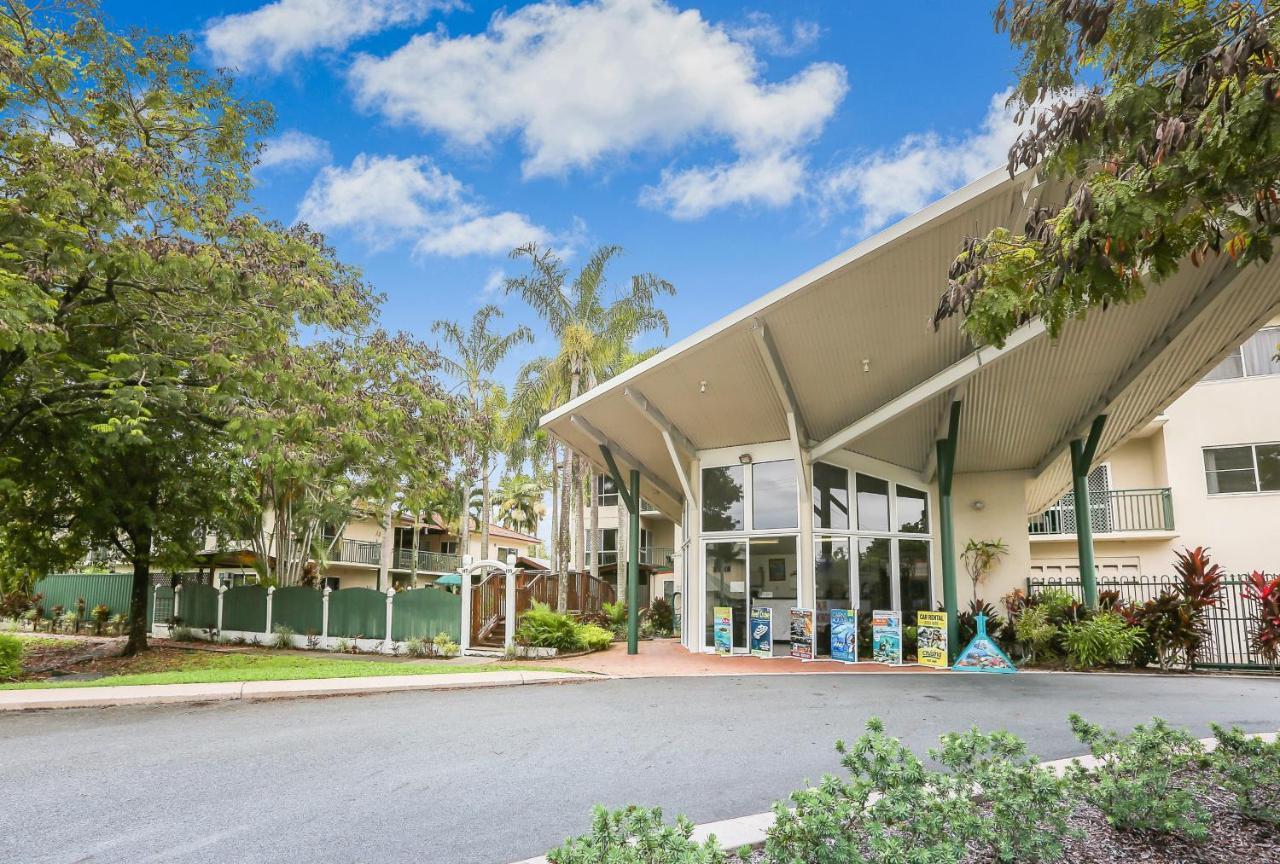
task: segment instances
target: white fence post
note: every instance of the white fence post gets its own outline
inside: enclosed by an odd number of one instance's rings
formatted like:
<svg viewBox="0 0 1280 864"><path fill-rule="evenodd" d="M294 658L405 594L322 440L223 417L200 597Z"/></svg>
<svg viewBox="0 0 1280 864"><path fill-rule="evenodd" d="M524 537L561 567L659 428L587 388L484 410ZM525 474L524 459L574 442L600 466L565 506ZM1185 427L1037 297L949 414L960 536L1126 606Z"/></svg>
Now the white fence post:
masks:
<svg viewBox="0 0 1280 864"><path fill-rule="evenodd" d="M384 652L389 651L392 643L393 604L396 591L393 587L389 587L386 592L385 635L383 648Z"/></svg>
<svg viewBox="0 0 1280 864"><path fill-rule="evenodd" d="M151 609L151 619L148 623L148 631L151 636L157 637L156 629L155 612L157 607L158 597L158 592L161 586L159 585L153 585L153 593ZM146 613L144 608L144 615Z"/></svg>
<svg viewBox="0 0 1280 864"><path fill-rule="evenodd" d="M217 610L217 620L216 618L218 636L217 641L221 641L221 635L223 628L224 596L227 589L227 585L221 585L218 587Z"/></svg>
<svg viewBox="0 0 1280 864"><path fill-rule="evenodd" d="M182 583L178 583L173 590L173 606L171 616L171 620L178 622L181 620L180 603L180 597L182 589ZM170 637L172 637L172 628L170 628Z"/></svg>
<svg viewBox="0 0 1280 864"><path fill-rule="evenodd" d="M330 645L328 633L329 625L329 613L331 588L327 586L322 590L322 620L321 643L324 648L328 649Z"/></svg>
<svg viewBox="0 0 1280 864"><path fill-rule="evenodd" d="M273 611L273 597L275 590L275 586L269 586L267 590L266 613L265 631L268 636L272 633Z"/></svg>
<svg viewBox="0 0 1280 864"><path fill-rule="evenodd" d="M508 565L505 575L506 585L504 610L505 620L504 645L505 649L508 653L513 649L516 624L516 581L517 571L515 567Z"/></svg>

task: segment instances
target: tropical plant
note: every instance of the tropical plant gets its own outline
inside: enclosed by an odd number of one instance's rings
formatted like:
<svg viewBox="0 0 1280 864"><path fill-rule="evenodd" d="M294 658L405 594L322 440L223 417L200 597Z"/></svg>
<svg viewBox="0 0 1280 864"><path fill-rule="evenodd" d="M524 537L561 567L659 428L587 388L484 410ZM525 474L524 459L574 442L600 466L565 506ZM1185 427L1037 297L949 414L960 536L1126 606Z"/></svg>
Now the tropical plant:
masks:
<svg viewBox="0 0 1280 864"><path fill-rule="evenodd" d="M0 633L0 680L17 678L22 672L23 643L18 637L4 633Z"/></svg>
<svg viewBox="0 0 1280 864"><path fill-rule="evenodd" d="M1193 769L1204 759L1203 748L1196 738L1156 717L1149 725L1138 725L1128 735L1120 735L1087 722L1076 713L1068 717L1072 731L1099 761L1089 770L1076 763L1069 770L1069 777L1085 799L1101 810L1110 823L1123 830L1144 830L1202 839L1207 835L1209 814L1199 800L1204 788L1204 778Z"/></svg>
<svg viewBox="0 0 1280 864"><path fill-rule="evenodd" d="M990 603L976 599L970 601L968 609L960 612L957 617L957 625L961 648L977 635L977 615L985 615L987 633L999 642L1007 641L1006 626L1005 620ZM940 606L938 611L944 611Z"/></svg>
<svg viewBox="0 0 1280 864"><path fill-rule="evenodd" d="M521 474L510 474L499 483L497 490L497 500L495 504L496 516L499 523L513 530L532 535L536 534L540 521L545 512L543 497L545 487L529 476Z"/></svg>
<svg viewBox="0 0 1280 864"><path fill-rule="evenodd" d="M447 658L456 656L461 652L458 643L454 642L448 634L444 632L440 632L433 638L432 643L434 651L437 656Z"/></svg>
<svg viewBox="0 0 1280 864"><path fill-rule="evenodd" d="M1202 651L1208 635L1207 610L1220 602L1222 569L1211 562L1206 549L1198 547L1175 553L1175 570L1180 580L1173 589L1162 590L1160 594L1142 604L1117 609L1130 621L1146 632L1146 642L1162 669L1167 669L1179 661L1189 667L1194 664Z"/></svg>
<svg viewBox="0 0 1280 864"><path fill-rule="evenodd" d="M963 314L965 329L977 344L1001 344L1018 324L1037 317L1056 335L1067 319L1143 297L1151 286L1169 278L1186 260L1210 270L1270 259L1280 224L1280 201L1275 194L1280 118L1274 106L1280 87L1280 24L1272 3L1082 0L1006 0L995 7L995 21L1019 54L1018 77L1010 102L1025 130L1009 150L1009 172L1034 168L1046 179L1069 182L1064 204L1031 198L1019 232L999 228L966 242L954 265L934 321Z"/></svg>
<svg viewBox="0 0 1280 864"><path fill-rule="evenodd" d="M31 593L21 589L16 589L0 595L0 619L19 619L43 600L43 595Z"/></svg>
<svg viewBox="0 0 1280 864"><path fill-rule="evenodd" d="M603 602L601 608L608 627L612 629L615 635L625 635L628 622L628 614L625 601L619 600L615 602Z"/></svg>
<svg viewBox="0 0 1280 864"><path fill-rule="evenodd" d="M174 641L188 643L197 641L197 637L194 629L189 626L178 624L174 624L171 628L170 638Z"/></svg>
<svg viewBox="0 0 1280 864"><path fill-rule="evenodd" d="M1268 576L1255 570L1249 577L1249 583L1244 590L1244 596L1256 604L1256 625L1252 633L1251 642L1254 649L1265 659L1274 665L1280 657L1280 576Z"/></svg>
<svg viewBox="0 0 1280 864"><path fill-rule="evenodd" d="M1280 824L1280 740L1265 741L1260 737L1248 735L1238 728L1226 728L1217 724L1211 724L1217 745L1210 755L1210 766L1218 782L1235 797L1238 811L1252 819L1273 824Z"/></svg>
<svg viewBox="0 0 1280 864"><path fill-rule="evenodd" d="M91 611L91 616L94 623L94 629L95 635L102 636L110 616L110 608L105 604L96 604Z"/></svg>
<svg viewBox="0 0 1280 864"><path fill-rule="evenodd" d="M1035 662L1036 656L1050 650L1054 640L1058 636L1059 630L1050 620L1048 607L1043 605L1027 605L1017 613L1012 622L1014 634L1028 661Z"/></svg>
<svg viewBox="0 0 1280 864"><path fill-rule="evenodd" d="M273 627L272 634L272 646L278 649L289 649L294 647L293 639L295 635L295 632L290 626L279 624Z"/></svg>
<svg viewBox="0 0 1280 864"><path fill-rule="evenodd" d="M662 811L658 808L649 809L633 806L611 812L597 805L593 810L592 825L590 834L568 840L561 846L547 853L546 859L552 864L670 864L726 864L727 858L713 835L700 844L692 839L694 824L684 816L679 817L674 825L664 825Z"/></svg>
<svg viewBox="0 0 1280 864"><path fill-rule="evenodd" d="M475 311L467 331L453 321L436 321L432 329L452 352L452 356L444 355L443 366L462 391L465 423L462 466L461 500L469 502L476 481L481 482L482 518L477 521L481 536L481 558L488 559L489 531L488 526L492 511L490 486L493 460L500 443L500 419L506 408L506 394L491 378L498 365L519 344L532 341L532 330L522 325L507 333L495 332L490 325L504 315L496 305L488 304ZM469 531L464 518L460 537L462 550L468 549Z"/></svg>
<svg viewBox="0 0 1280 864"><path fill-rule="evenodd" d="M581 650L592 651L606 650L612 643L615 636L611 631L593 624L579 623L575 626L576 647Z"/></svg>
<svg viewBox="0 0 1280 864"><path fill-rule="evenodd" d="M1079 623L1064 625L1062 632L1062 639L1070 661L1075 667L1083 669L1106 665L1119 665L1131 662L1133 654L1145 641L1146 635L1141 628L1132 625L1116 612L1100 612Z"/></svg>
<svg viewBox="0 0 1280 864"><path fill-rule="evenodd" d="M961 556L972 584L972 599L977 600L979 586L988 576L1008 552L1008 545L1001 540L979 540L971 538L966 543Z"/></svg>
<svg viewBox="0 0 1280 864"><path fill-rule="evenodd" d="M533 243L514 249L512 258L528 260L529 273L507 280L506 293L520 295L545 324L558 344L556 354L531 360L522 371L516 399L520 415L528 419L534 412L563 404L636 360L630 344L636 336L656 330L667 333L667 317L656 305L657 298L675 293L671 283L652 274L632 275L628 290L615 292L612 302L606 302L608 264L622 252L618 246L604 246L597 249L571 283L560 256ZM556 570L561 573L569 572L570 517L576 537L584 538L584 479L575 454L568 450L560 477ZM560 579L557 609L566 609L568 580ZM581 572L583 543L578 542L575 569Z"/></svg>
<svg viewBox="0 0 1280 864"><path fill-rule="evenodd" d="M672 636L674 630L675 623L674 619L675 613L672 604L663 597L657 597L652 601L645 614L647 620L652 623L656 635L662 637Z"/></svg>
<svg viewBox="0 0 1280 864"><path fill-rule="evenodd" d="M546 604L534 602L531 609L524 613L516 630L515 639L517 643L531 647L552 648L563 651L575 650L578 646L577 624L569 614L554 611Z"/></svg>

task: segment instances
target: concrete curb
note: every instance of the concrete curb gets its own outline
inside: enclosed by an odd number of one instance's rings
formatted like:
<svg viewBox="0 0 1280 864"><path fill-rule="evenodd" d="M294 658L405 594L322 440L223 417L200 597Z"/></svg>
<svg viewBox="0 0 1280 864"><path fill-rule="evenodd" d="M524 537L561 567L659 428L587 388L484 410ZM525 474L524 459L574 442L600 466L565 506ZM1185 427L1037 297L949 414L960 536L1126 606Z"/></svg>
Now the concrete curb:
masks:
<svg viewBox="0 0 1280 864"><path fill-rule="evenodd" d="M731 852L745 846L760 848L765 842L768 830L773 825L774 815L771 810L763 813L700 824L694 827L693 839L703 843L711 834L715 836L721 849ZM1087 770L1096 767L1101 761L1091 755L1084 755L1039 763L1043 767L1050 768L1061 777L1073 763L1078 763ZM520 860L512 864L550 864L545 855ZM1275 742L1278 733L1251 733L1250 737L1260 738L1268 742ZM1198 739L1210 751L1216 748L1216 737Z"/></svg>
<svg viewBox="0 0 1280 864"><path fill-rule="evenodd" d="M0 691L0 712L69 708L106 707L133 705L244 701L400 692L404 691L469 689L597 680L606 680L605 676L531 670L478 673L454 673L295 680L68 688L56 688Z"/></svg>

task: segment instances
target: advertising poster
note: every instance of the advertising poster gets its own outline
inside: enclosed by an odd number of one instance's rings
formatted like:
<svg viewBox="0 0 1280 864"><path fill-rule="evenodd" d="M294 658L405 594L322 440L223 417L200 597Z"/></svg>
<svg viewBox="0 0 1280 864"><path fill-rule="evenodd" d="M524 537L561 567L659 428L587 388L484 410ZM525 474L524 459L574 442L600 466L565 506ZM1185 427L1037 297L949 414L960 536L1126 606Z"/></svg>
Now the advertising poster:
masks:
<svg viewBox="0 0 1280 864"><path fill-rule="evenodd" d="M997 673L1015 673L1016 668L1007 656L987 633L986 626L986 616L979 614L976 619L976 634L961 653L953 668L958 671Z"/></svg>
<svg viewBox="0 0 1280 864"><path fill-rule="evenodd" d="M832 659L847 662L857 662L857 616L854 610L832 608L830 612L831 639L830 654Z"/></svg>
<svg viewBox="0 0 1280 864"><path fill-rule="evenodd" d="M750 631L749 640L750 652L753 656L764 657L772 657L772 608L765 606L752 606L750 613Z"/></svg>
<svg viewBox="0 0 1280 864"><path fill-rule="evenodd" d="M733 611L731 607L713 607L714 641L715 654L728 655L732 653L732 619Z"/></svg>
<svg viewBox="0 0 1280 864"><path fill-rule="evenodd" d="M919 664L929 667L946 669L948 665L948 629L947 614L942 612L919 611L917 615L918 640L917 657Z"/></svg>
<svg viewBox="0 0 1280 864"><path fill-rule="evenodd" d="M813 659L814 617L812 609L793 607L790 611L790 656L797 658L807 660Z"/></svg>
<svg viewBox="0 0 1280 864"><path fill-rule="evenodd" d="M902 625L900 613L892 610L872 611L872 648L874 661L892 665L900 665L902 661Z"/></svg>

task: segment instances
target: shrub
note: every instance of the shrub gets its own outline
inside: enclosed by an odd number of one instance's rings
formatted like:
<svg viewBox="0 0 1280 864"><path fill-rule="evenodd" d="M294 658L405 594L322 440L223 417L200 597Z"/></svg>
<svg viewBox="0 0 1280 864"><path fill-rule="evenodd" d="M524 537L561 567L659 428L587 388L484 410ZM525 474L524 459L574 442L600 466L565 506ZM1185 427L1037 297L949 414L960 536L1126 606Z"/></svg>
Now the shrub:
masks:
<svg viewBox="0 0 1280 864"><path fill-rule="evenodd" d="M66 614L63 618L63 625L68 632L78 634L82 620L82 614L78 611L73 611Z"/></svg>
<svg viewBox="0 0 1280 864"><path fill-rule="evenodd" d="M35 608L44 597L40 594L32 594L22 590L14 590L0 595L0 618L11 619L25 618L27 612Z"/></svg>
<svg viewBox="0 0 1280 864"><path fill-rule="evenodd" d="M419 638L411 638L405 642L405 650L407 655L413 657L426 657L431 656L432 652L430 643L423 639Z"/></svg>
<svg viewBox="0 0 1280 864"><path fill-rule="evenodd" d="M22 671L23 643L18 637L7 634L0 634L0 679L9 679L18 677Z"/></svg>
<svg viewBox="0 0 1280 864"><path fill-rule="evenodd" d="M441 632L436 635L432 641L433 647L437 656L449 658L456 656L460 653L460 647L446 632Z"/></svg>
<svg viewBox="0 0 1280 864"><path fill-rule="evenodd" d="M198 640L192 628L184 625L176 625L172 628L170 638L175 641L182 642L194 642Z"/></svg>
<svg viewBox="0 0 1280 864"><path fill-rule="evenodd" d="M628 614L626 605L624 601L620 601L613 603L602 603L602 609L609 626L615 634L625 635L628 621Z"/></svg>
<svg viewBox="0 0 1280 864"><path fill-rule="evenodd" d="M1157 717L1148 725L1137 725L1130 734L1122 736L1085 721L1074 713L1068 720L1075 735L1101 761L1093 770L1086 770L1076 762L1069 770L1070 779L1083 798L1099 808L1110 823L1123 830L1142 830L1181 835L1196 840L1205 838L1208 832L1209 814L1197 799L1204 790L1204 783L1193 770L1203 762L1204 752L1199 742L1184 731L1173 728Z"/></svg>
<svg viewBox="0 0 1280 864"><path fill-rule="evenodd" d="M1259 738L1246 735L1238 728L1226 729L1214 723L1212 728L1217 740L1217 746L1210 756L1211 769L1220 785L1235 796L1237 809L1248 818L1280 825L1280 740L1268 743Z"/></svg>
<svg viewBox="0 0 1280 864"><path fill-rule="evenodd" d="M1013 628L1015 636L1027 659L1034 661L1037 654L1050 650L1054 640L1058 636L1059 628L1050 621L1048 609L1042 605L1026 605L1018 612L1013 620Z"/></svg>
<svg viewBox="0 0 1280 864"><path fill-rule="evenodd" d="M1065 589L1054 587L1042 589L1031 597L1031 602L1035 605L1044 606L1047 610L1050 622L1059 627L1067 623L1075 623L1080 617L1081 603L1075 596Z"/></svg>
<svg viewBox="0 0 1280 864"><path fill-rule="evenodd" d="M123 634L124 630L128 623L128 619L126 615L122 614L115 614L110 620L110 624L112 631L115 636L119 636Z"/></svg>
<svg viewBox="0 0 1280 864"><path fill-rule="evenodd" d="M701 845L692 839L693 824L683 816L678 818L675 825L664 825L661 808L650 809L633 806L611 812L597 805L593 811L592 828L589 834L569 840L563 845L547 854L547 860L553 864L654 864L724 864L728 859L712 836Z"/></svg>
<svg viewBox="0 0 1280 864"><path fill-rule="evenodd" d="M576 622L568 614L555 612L546 604L535 602L530 610L525 612L515 633L515 640L520 644L533 647L553 648L566 651L575 649L578 645Z"/></svg>
<svg viewBox="0 0 1280 864"><path fill-rule="evenodd" d="M612 644L613 638L612 632L596 625L590 624L578 624L576 632L577 646L580 650L595 651L606 649Z"/></svg>
<svg viewBox="0 0 1280 864"><path fill-rule="evenodd" d="M964 733L952 733L941 736L941 749L931 752L932 757L952 772L970 796L982 816L977 823L977 842L986 848L989 858L1002 862L1045 862L1059 860L1063 854L1063 840L1074 832L1069 824L1074 802L1069 783L1050 769L1039 766L1036 759L1028 754L1025 742L1008 732L981 733L976 728Z"/></svg>
<svg viewBox="0 0 1280 864"><path fill-rule="evenodd" d="M1275 664L1280 656L1280 576L1269 577L1260 572L1255 571L1249 575L1249 585L1245 587L1244 596L1257 604L1257 626L1250 641L1254 649L1271 664Z"/></svg>
<svg viewBox="0 0 1280 864"><path fill-rule="evenodd" d="M1063 629L1063 642L1072 664L1078 668L1089 668L1104 665L1116 665L1127 663L1136 649L1141 646L1146 638L1142 630L1129 624L1123 617L1113 612L1101 612L1080 623L1066 625Z"/></svg>
<svg viewBox="0 0 1280 864"><path fill-rule="evenodd" d="M901 741L885 734L882 722L874 718L867 723L867 730L850 748L838 741L837 750L850 777L847 781L827 775L818 786L792 793L790 809L781 802L774 805L774 823L766 835L765 860L771 864L790 864L794 862L836 862L858 864L865 862L916 862L930 864L963 860L968 839L976 837L981 823L961 781L952 775L930 771Z"/></svg>
<svg viewBox="0 0 1280 864"><path fill-rule="evenodd" d="M332 651L336 653L351 653L352 649L352 642L345 638L338 638L333 645Z"/></svg>
<svg viewBox="0 0 1280 864"><path fill-rule="evenodd" d="M105 604L96 604L91 611L91 615L94 625L95 635L102 635L110 616L110 608Z"/></svg>
<svg viewBox="0 0 1280 864"><path fill-rule="evenodd" d="M958 613L957 620L960 643L954 650L958 652L964 648L976 635L977 630L976 619L979 614L985 615L987 619L986 624L988 634L994 639L1002 644L1007 642L1009 634L1006 633L1005 620L991 604L978 598L970 601L968 610ZM939 611L943 611L939 606Z"/></svg>
<svg viewBox="0 0 1280 864"><path fill-rule="evenodd" d="M293 647L294 630L286 625L281 624L274 627L272 631L272 646L278 649L285 649Z"/></svg>
<svg viewBox="0 0 1280 864"><path fill-rule="evenodd" d="M647 610L646 617L652 624L655 634L662 637L671 636L674 632L674 608L665 598L659 597L653 601Z"/></svg>

